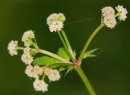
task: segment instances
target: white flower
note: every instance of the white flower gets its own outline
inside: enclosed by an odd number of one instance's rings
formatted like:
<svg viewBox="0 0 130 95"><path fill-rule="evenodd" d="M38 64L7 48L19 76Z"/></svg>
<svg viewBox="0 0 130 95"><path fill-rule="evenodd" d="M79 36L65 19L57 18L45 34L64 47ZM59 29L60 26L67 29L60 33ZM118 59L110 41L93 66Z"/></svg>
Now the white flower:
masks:
<svg viewBox="0 0 130 95"><path fill-rule="evenodd" d="M115 27L117 23L115 17L115 12L113 8L109 6L108 7L104 7L102 10L101 8L102 12L102 22L105 26L106 24L106 27L113 28Z"/></svg>
<svg viewBox="0 0 130 95"><path fill-rule="evenodd" d="M56 31L54 32L59 31L63 28L63 23L60 21L56 21L58 20L54 21L49 25L49 28L51 32Z"/></svg>
<svg viewBox="0 0 130 95"><path fill-rule="evenodd" d="M33 71L34 69L34 73L38 75L42 75L43 73L43 68L41 68L38 66L34 66Z"/></svg>
<svg viewBox="0 0 130 95"><path fill-rule="evenodd" d="M43 72L43 69L38 66L34 66L34 67L30 65L28 65L25 70L25 75L26 73L29 77L38 78L39 78L40 74L41 76Z"/></svg>
<svg viewBox="0 0 130 95"><path fill-rule="evenodd" d="M102 10L101 8L103 17L104 15L104 14L108 13L108 12L114 15L115 13L115 11L112 7L108 6L106 8L105 6Z"/></svg>
<svg viewBox="0 0 130 95"><path fill-rule="evenodd" d="M51 14L47 19L47 24L50 25L53 21L57 19L57 14L55 13Z"/></svg>
<svg viewBox="0 0 130 95"><path fill-rule="evenodd" d="M44 71L44 72L47 76L52 73L52 69L48 68L47 67Z"/></svg>
<svg viewBox="0 0 130 95"><path fill-rule="evenodd" d="M109 14L105 16L103 22L103 23L107 26L105 27L114 28L117 23L115 17L113 15Z"/></svg>
<svg viewBox="0 0 130 95"><path fill-rule="evenodd" d="M48 75L49 80L52 81L56 81L60 79L60 75L58 71L57 70L53 70L51 73L51 74Z"/></svg>
<svg viewBox="0 0 130 95"><path fill-rule="evenodd" d="M47 24L50 25L53 21L57 20L62 22L63 23L66 19L64 15L62 14L64 13L58 13L60 14L54 13L50 15L47 19Z"/></svg>
<svg viewBox="0 0 130 95"><path fill-rule="evenodd" d="M8 49L11 56L16 55L17 55L17 51L18 41L13 41L13 40L9 42L8 46L7 50Z"/></svg>
<svg viewBox="0 0 130 95"><path fill-rule="evenodd" d="M56 81L60 79L60 75L58 71L59 70L53 70L49 68L46 68L44 72L48 77L50 81Z"/></svg>
<svg viewBox="0 0 130 95"><path fill-rule="evenodd" d="M26 73L29 77L33 77L33 66L29 65L28 65L25 70L25 75Z"/></svg>
<svg viewBox="0 0 130 95"><path fill-rule="evenodd" d="M31 48L30 47L26 47L25 49L24 47L24 53L30 53Z"/></svg>
<svg viewBox="0 0 130 95"><path fill-rule="evenodd" d="M64 22L66 19L63 13L59 13L58 15L57 13L57 20L62 21L60 22Z"/></svg>
<svg viewBox="0 0 130 95"><path fill-rule="evenodd" d="M44 80L35 79L34 83L33 84L35 90L38 91L42 91L43 92L48 91L48 84L45 83Z"/></svg>
<svg viewBox="0 0 130 95"><path fill-rule="evenodd" d="M124 22L127 17L126 14L128 13L125 7L124 9L123 6L119 5L116 7L115 7L118 12L118 17L119 15L118 19L121 21L122 19Z"/></svg>
<svg viewBox="0 0 130 95"><path fill-rule="evenodd" d="M24 33L22 37L22 41L24 42L24 45L28 47L28 46L32 45L32 39L35 38L34 31L30 30L29 30L25 32Z"/></svg>
<svg viewBox="0 0 130 95"><path fill-rule="evenodd" d="M30 65L33 60L33 57L28 53L23 53L23 54L21 58L22 61L28 65Z"/></svg>

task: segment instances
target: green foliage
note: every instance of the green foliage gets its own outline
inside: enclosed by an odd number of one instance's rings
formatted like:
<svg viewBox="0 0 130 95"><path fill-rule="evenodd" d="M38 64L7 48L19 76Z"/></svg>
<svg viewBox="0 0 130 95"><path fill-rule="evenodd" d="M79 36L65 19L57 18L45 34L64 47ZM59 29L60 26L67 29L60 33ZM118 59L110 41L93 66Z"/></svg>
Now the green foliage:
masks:
<svg viewBox="0 0 130 95"><path fill-rule="evenodd" d="M59 73L61 71L63 71L67 68L65 67L59 67L59 71L58 69Z"/></svg>
<svg viewBox="0 0 130 95"><path fill-rule="evenodd" d="M68 68L64 76L66 76L71 70L72 72L73 67L68 67Z"/></svg>
<svg viewBox="0 0 130 95"><path fill-rule="evenodd" d="M97 55L92 54L99 49L101 48L96 48L91 50L90 50L85 53L83 57L83 58L92 57L96 57Z"/></svg>
<svg viewBox="0 0 130 95"><path fill-rule="evenodd" d="M74 49L74 53L73 51L75 58L76 56L76 51Z"/></svg>
<svg viewBox="0 0 130 95"><path fill-rule="evenodd" d="M57 53L59 56L67 60L70 60L70 58L64 47L63 47L59 48L59 49Z"/></svg>
<svg viewBox="0 0 130 95"><path fill-rule="evenodd" d="M41 56L43 57L36 58L34 59L33 64L36 65L48 65L56 63L58 63L62 62L54 58L47 56Z"/></svg>

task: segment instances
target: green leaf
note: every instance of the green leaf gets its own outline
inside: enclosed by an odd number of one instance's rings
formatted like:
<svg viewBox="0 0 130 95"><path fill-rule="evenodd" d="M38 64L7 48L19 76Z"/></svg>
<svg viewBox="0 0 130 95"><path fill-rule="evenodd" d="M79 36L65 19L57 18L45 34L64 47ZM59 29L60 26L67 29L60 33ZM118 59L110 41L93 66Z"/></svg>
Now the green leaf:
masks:
<svg viewBox="0 0 130 95"><path fill-rule="evenodd" d="M64 47L63 47L59 48L59 49L57 53L59 56L67 60L70 60L70 58Z"/></svg>
<svg viewBox="0 0 130 95"><path fill-rule="evenodd" d="M54 58L47 56L41 56L43 57L36 58L34 59L33 64L36 65L48 65L56 63L60 63L60 61Z"/></svg>
<svg viewBox="0 0 130 95"><path fill-rule="evenodd" d="M65 67L59 67L59 72L62 71L63 71L67 68Z"/></svg>
<svg viewBox="0 0 130 95"><path fill-rule="evenodd" d="M72 72L73 67L68 67L68 69L65 74L64 76L66 76L71 70Z"/></svg>
<svg viewBox="0 0 130 95"><path fill-rule="evenodd" d="M87 51L84 55L83 58L91 57L95 57L98 56L91 53L93 53L99 49L101 48L95 48L95 49Z"/></svg>
<svg viewBox="0 0 130 95"><path fill-rule="evenodd" d="M74 53L73 51L75 58L76 56L76 51L74 49Z"/></svg>

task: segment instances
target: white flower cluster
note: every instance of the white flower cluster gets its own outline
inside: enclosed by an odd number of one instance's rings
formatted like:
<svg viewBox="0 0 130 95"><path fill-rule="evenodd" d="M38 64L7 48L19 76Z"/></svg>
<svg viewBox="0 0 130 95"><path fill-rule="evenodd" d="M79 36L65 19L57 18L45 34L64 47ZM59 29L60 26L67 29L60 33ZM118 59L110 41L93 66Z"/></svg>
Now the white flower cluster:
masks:
<svg viewBox="0 0 130 95"><path fill-rule="evenodd" d="M17 55L17 51L18 41L13 41L13 40L9 42L7 49L8 49L11 56L16 55Z"/></svg>
<svg viewBox="0 0 130 95"><path fill-rule="evenodd" d="M28 47L26 47L25 49L24 47L24 52L21 58L21 59L25 64L30 65L32 63L33 59L33 58L30 54L30 50L32 50Z"/></svg>
<svg viewBox="0 0 130 95"><path fill-rule="evenodd" d="M113 8L108 6L109 7L105 7L102 9L103 23L107 26L105 27L114 28L117 23L115 17L115 12Z"/></svg>
<svg viewBox="0 0 130 95"><path fill-rule="evenodd" d="M28 65L25 70L25 74L26 74L30 77L35 78L39 78L39 76L43 74L43 68L39 67L40 66L35 66L33 67L32 65Z"/></svg>
<svg viewBox="0 0 130 95"><path fill-rule="evenodd" d="M29 30L25 32L24 33L22 37L22 41L23 41L25 46L27 47L32 45L32 39L35 38L34 32L31 30Z"/></svg>
<svg viewBox="0 0 130 95"><path fill-rule="evenodd" d="M25 71L26 74L30 77L36 78L35 79L35 80L33 84L34 88L36 91L40 91L44 92L48 90L48 84L46 84L44 80L39 80L39 77L37 77L43 74L43 69L42 69L38 66L34 66L33 68L30 64L29 67L28 65ZM52 70L52 69L47 67L46 69L45 67L44 74L47 75L50 81L56 81L60 79L60 75L58 71L56 70Z"/></svg>
<svg viewBox="0 0 130 95"><path fill-rule="evenodd" d="M56 31L54 32L59 31L61 30L62 27L63 29L63 23L60 21L56 20L52 22L49 27L50 31L51 32Z"/></svg>
<svg viewBox="0 0 130 95"><path fill-rule="evenodd" d="M60 79L60 75L58 71L59 70L53 70L49 68L46 68L44 72L48 77L50 81L58 81Z"/></svg>
<svg viewBox="0 0 130 95"><path fill-rule="evenodd" d="M12 55L10 56L17 55L17 49L19 49L23 50L23 53L21 57L22 62L24 62L27 66L25 70L25 74L29 77L31 78L35 78L35 81L33 83L34 89L37 91L41 91L43 92L48 91L48 84L46 84L44 80L44 76L48 76L48 79L51 81L56 81L60 79L60 75L58 71L59 70L53 70L50 68L45 67L41 67L37 65L31 65L32 61L33 61L33 57L31 56L37 51L37 47L36 49L31 49L31 47L29 47L33 44L34 45L36 44L32 41L34 41L35 36L32 30L29 30L24 33L22 37L22 41L24 42L25 48L21 47L18 47L18 41L13 41L13 39L10 43L9 41L8 47L9 53ZM63 17L63 14L57 14L59 15L55 18L59 20L55 20L51 22L50 20L50 24L51 28L53 28L52 32L53 30L57 31L60 31L61 27L63 28L63 24L64 23L60 22L65 20L65 17ZM42 80L41 78L42 75ZM59 21L60 20L62 21Z"/></svg>
<svg viewBox="0 0 130 95"><path fill-rule="evenodd" d="M119 5L116 7L114 8L116 9L118 13L116 14L115 15L115 11L112 7L108 6L109 7L104 7L104 8L100 10L102 10L102 14L103 20L101 21L105 24L103 25L106 25L106 27L113 28L115 27L117 23L115 17L119 16L118 17L118 18L121 22L122 19L124 22L127 17L126 14L128 13L126 9L124 8L122 8L124 7Z"/></svg>
<svg viewBox="0 0 130 95"><path fill-rule="evenodd" d="M119 5L116 7L115 7L118 12L119 17L117 18L121 21L122 19L124 22L127 17L126 14L128 13L125 7L124 9L123 6Z"/></svg>
<svg viewBox="0 0 130 95"><path fill-rule="evenodd" d="M54 32L59 31L63 28L63 23L65 20L65 16L61 13L58 14L54 13L50 15L47 19L47 23L49 26L49 28L51 32L56 31Z"/></svg>
<svg viewBox="0 0 130 95"><path fill-rule="evenodd" d="M35 90L38 91L42 91L43 92L48 91L48 84L45 83L44 80L40 80L36 78L33 84Z"/></svg>

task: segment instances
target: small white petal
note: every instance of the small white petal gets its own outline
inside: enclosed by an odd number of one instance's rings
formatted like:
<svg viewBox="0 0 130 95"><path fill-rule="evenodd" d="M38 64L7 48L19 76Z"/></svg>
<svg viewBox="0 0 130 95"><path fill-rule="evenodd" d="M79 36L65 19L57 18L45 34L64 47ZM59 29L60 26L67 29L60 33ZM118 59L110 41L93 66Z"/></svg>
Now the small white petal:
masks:
<svg viewBox="0 0 130 95"><path fill-rule="evenodd" d="M33 59L33 58L30 54L26 53L22 53L24 54L22 55L21 59L25 64L30 65L32 63Z"/></svg>

